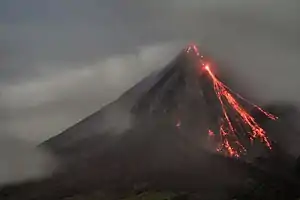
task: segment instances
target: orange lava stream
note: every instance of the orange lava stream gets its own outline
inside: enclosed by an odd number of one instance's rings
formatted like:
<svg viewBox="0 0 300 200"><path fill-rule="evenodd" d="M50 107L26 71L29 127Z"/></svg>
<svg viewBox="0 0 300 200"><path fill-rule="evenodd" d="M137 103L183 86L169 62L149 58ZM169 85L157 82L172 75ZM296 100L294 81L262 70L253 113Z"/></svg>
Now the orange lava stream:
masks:
<svg viewBox="0 0 300 200"><path fill-rule="evenodd" d="M217 151L224 153L229 156L234 157L240 157L240 155L246 153L246 149L239 140L237 131L234 126L232 122L228 113L229 109L234 111L239 117L239 122L242 122L244 126L250 130L247 131L250 142L251 142L255 139L257 139L266 145L270 149L272 149L271 143L268 138L265 131L255 120L247 111L234 97L235 96L241 100L252 106L261 112L267 117L273 120L277 120L277 117L263 110L263 109L244 98L240 95L234 92L227 86L217 78L210 68L211 67L207 64L203 67L201 61L201 66L207 73L211 79L213 84L214 90L219 101L222 109L223 115L220 126L219 131L220 143ZM199 51L196 45L193 45L188 48L188 52L193 49L195 54L199 57L200 55ZM209 137L215 134L209 129ZM203 58L203 56L200 57Z"/></svg>

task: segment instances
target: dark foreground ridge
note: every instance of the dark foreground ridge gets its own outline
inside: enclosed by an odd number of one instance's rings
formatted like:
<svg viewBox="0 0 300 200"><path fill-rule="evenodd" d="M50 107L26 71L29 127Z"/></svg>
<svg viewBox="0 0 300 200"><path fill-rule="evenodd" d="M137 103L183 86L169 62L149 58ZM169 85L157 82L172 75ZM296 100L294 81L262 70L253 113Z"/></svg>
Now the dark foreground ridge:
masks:
<svg viewBox="0 0 300 200"><path fill-rule="evenodd" d="M161 191L168 191L182 194L187 199L221 200L241 197L243 199L293 199L297 197L298 180L295 175L297 171L296 155L291 156L286 148L288 141L280 143L279 131L292 126L281 122L272 122L261 119L266 129L272 132L271 137L276 143L274 150L263 157L257 155L250 162L246 159L234 159L217 154L208 141L207 127L216 127L220 109L211 84L205 76L199 76L195 58L182 51L173 61L161 70L153 73L125 93L118 99L60 134L41 144L39 148L46 148L52 151L60 161L60 165L51 178L40 181L5 187L0 192L0 199L7 199L11 200L20 199L25 200L30 199L53 200L91 193L97 191L112 193L119 199L125 194L150 190ZM280 116L290 116L290 110L275 105L268 108ZM254 113L257 118L261 117L259 113ZM105 195L100 199L109 199Z"/></svg>

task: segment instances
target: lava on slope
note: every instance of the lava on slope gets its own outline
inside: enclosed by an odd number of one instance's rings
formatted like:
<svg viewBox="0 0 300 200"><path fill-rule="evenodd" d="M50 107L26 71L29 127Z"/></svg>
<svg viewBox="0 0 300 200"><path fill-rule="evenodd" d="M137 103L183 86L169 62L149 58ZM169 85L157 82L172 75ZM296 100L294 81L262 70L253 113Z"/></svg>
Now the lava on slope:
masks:
<svg viewBox="0 0 300 200"><path fill-rule="evenodd" d="M219 102L222 109L222 114L220 118L219 130L219 134L217 136L210 128L208 131L208 135L218 141L220 141L216 149L219 152L221 152L228 156L233 157L240 157L240 155L247 153L246 145L241 142L240 137L241 133L237 130L237 126L244 127L244 131L248 139L251 144L254 140L258 140L271 150L272 148L272 144L267 135L265 130L259 125L254 117L250 115L250 112L242 104L247 104L256 109L263 114L268 118L275 121L277 117L263 110L263 109L247 100L237 93L233 91L219 79L217 77L212 70L209 63L200 52L197 46L193 44L187 47L186 51L189 55L191 53L195 54L198 62L199 72L202 74L206 74L210 79L214 89L215 94Z"/></svg>

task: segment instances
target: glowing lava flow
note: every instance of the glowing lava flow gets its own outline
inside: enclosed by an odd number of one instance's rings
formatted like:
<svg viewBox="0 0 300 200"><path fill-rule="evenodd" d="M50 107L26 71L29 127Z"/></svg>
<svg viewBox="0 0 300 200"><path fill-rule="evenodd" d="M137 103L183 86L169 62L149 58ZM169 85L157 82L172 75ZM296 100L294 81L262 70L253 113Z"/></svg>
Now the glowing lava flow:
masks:
<svg viewBox="0 0 300 200"><path fill-rule="evenodd" d="M272 149L271 143L268 138L265 131L238 101L233 97L236 97L241 100L257 109L261 112L267 117L273 120L277 120L277 117L268 113L258 106L250 102L244 98L240 95L234 92L227 86L217 78L213 72L208 64L203 64L202 59L200 64L204 71L208 74L212 81L214 90L217 97L220 103L223 112L221 122L219 129L219 136L220 144L216 151L222 152L229 156L238 157L242 154L246 153L246 148L243 146L238 137L238 130L235 129L234 123L242 123L242 126L248 129L244 131L248 133L248 138L251 143L255 139L257 139L264 143L269 149ZM194 50L194 51L198 58L200 55L199 51L196 45L192 45L192 46L188 48L189 51ZM235 115L235 122L233 120L229 114L228 110L232 110ZM214 135L215 136L212 130L208 130L210 136ZM200 57L203 58L203 56Z"/></svg>

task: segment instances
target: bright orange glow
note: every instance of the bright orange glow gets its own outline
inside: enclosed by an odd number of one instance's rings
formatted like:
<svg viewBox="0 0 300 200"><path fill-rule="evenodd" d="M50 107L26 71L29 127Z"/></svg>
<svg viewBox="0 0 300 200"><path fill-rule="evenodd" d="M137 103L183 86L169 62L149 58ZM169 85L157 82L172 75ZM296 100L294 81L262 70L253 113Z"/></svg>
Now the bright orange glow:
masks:
<svg viewBox="0 0 300 200"><path fill-rule="evenodd" d="M208 71L210 71L210 69L209 65L205 65L204 69Z"/></svg>
<svg viewBox="0 0 300 200"><path fill-rule="evenodd" d="M272 149L271 143L268 138L265 131L239 102L234 98L236 97L241 100L255 108L261 112L267 117L273 120L277 120L277 117L263 110L263 109L247 100L240 95L234 92L227 86L217 78L213 72L208 64L205 64L204 67L201 66L207 73L211 79L215 93L220 103L222 110L222 117L220 126L219 131L219 139L220 143L218 147L217 146L217 151L229 156L234 157L240 157L240 155L246 153L246 148L243 146L238 137L238 132L234 126L233 120L230 116L228 110L233 111L235 118L235 123L238 123L247 129L245 131L251 144L252 144L253 140L257 139L262 142L270 149ZM198 49L195 44L192 47L196 55L199 56L200 54ZM216 136L210 129L208 132L209 136ZM203 65L202 61L200 64Z"/></svg>

